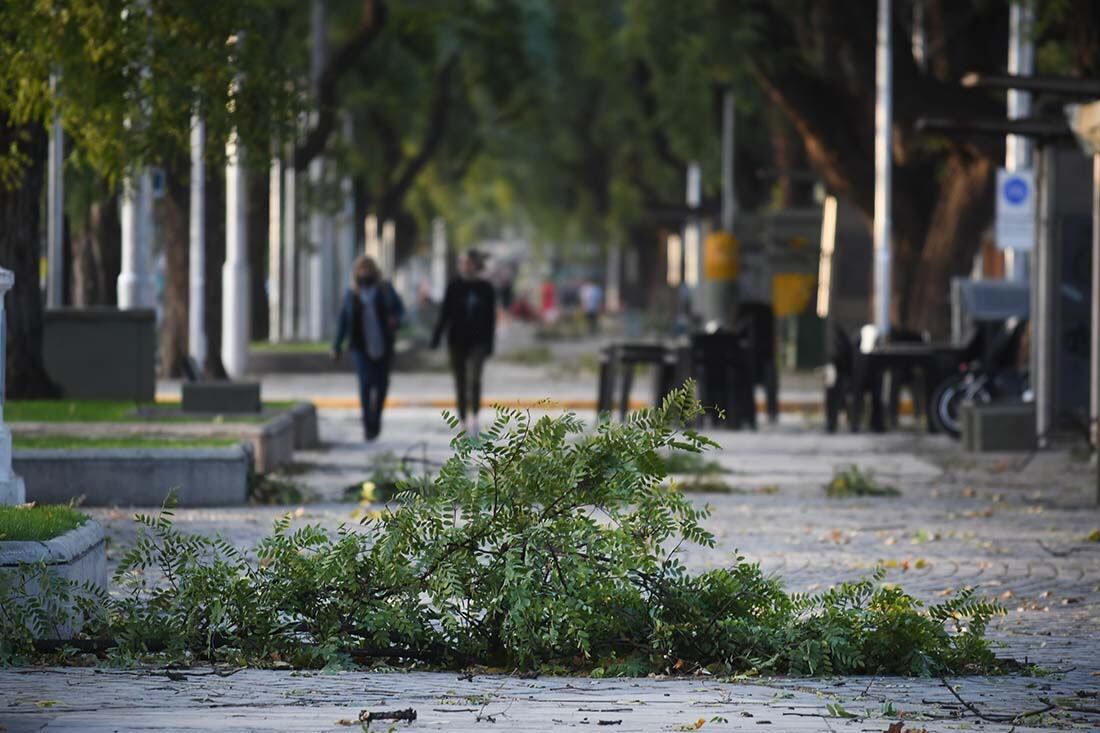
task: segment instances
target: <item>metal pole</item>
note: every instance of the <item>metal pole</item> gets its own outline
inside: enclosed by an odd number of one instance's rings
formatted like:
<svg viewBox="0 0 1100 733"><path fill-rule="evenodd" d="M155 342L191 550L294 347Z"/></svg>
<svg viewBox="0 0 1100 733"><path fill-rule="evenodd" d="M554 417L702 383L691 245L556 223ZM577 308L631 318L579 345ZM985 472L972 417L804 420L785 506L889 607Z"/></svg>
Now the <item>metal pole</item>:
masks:
<svg viewBox="0 0 1100 733"><path fill-rule="evenodd" d="M59 111L55 108L53 116L48 149L47 257L48 269L47 294L47 307L58 308L63 305L64 274L65 270L64 251L64 185L63 178L64 140ZM50 75L50 89L56 100L58 77L55 73Z"/></svg>
<svg viewBox="0 0 1100 733"><path fill-rule="evenodd" d="M1040 447L1046 447L1053 425L1055 415L1054 398L1053 310L1055 303L1053 230L1055 219L1053 208L1056 183L1056 147L1052 142L1042 145L1038 174L1039 202L1035 258L1035 275L1032 289L1032 384L1035 397L1036 415L1036 433Z"/></svg>
<svg viewBox="0 0 1100 733"><path fill-rule="evenodd" d="M690 212L684 234L685 284L690 288L694 310L701 315L705 315L705 300L703 294L703 266L701 234L697 210L701 202L701 169L698 161L691 161L687 168L686 202Z"/></svg>
<svg viewBox="0 0 1100 733"><path fill-rule="evenodd" d="M722 229L729 233L733 232L737 206L734 176L735 170L735 97L732 89L726 89L723 95L722 118L722 199L721 222Z"/></svg>
<svg viewBox="0 0 1100 733"><path fill-rule="evenodd" d="M332 255L331 218L320 203L320 191L325 177L324 160L318 156L309 165L309 182L312 201L309 223L309 237L312 250L309 257L307 306L308 310L308 339L318 341L327 337L330 314ZM311 9L312 46L311 51L311 75L315 105L317 101L319 83L326 61L327 49L326 0L312 0Z"/></svg>
<svg viewBox="0 0 1100 733"><path fill-rule="evenodd" d="M442 302L447 282L447 249L446 226L445 220L441 217L437 217L433 221L432 230L430 276L431 288L431 297L434 302L438 303Z"/></svg>
<svg viewBox="0 0 1100 733"><path fill-rule="evenodd" d="M246 214L247 192L246 172L241 156L244 152L234 129L226 142L226 258L223 266L222 331L222 362L230 377L238 378L244 375L247 365L247 349L249 338L248 296L249 278L247 255L247 218Z"/></svg>
<svg viewBox="0 0 1100 733"><path fill-rule="evenodd" d="M892 73L891 0L879 0L876 61L875 158L875 183L873 235L875 256L874 265L874 322L880 339L888 335L890 328L892 208L892 164L891 141L892 119Z"/></svg>
<svg viewBox="0 0 1100 733"><path fill-rule="evenodd" d="M296 171L290 158L284 167L284 184L283 197L284 201L282 234L284 263L283 272L284 281L281 336L285 340L293 340L301 335L296 318L296 303L300 302L300 295L296 297L299 288L298 267L296 201Z"/></svg>
<svg viewBox="0 0 1100 733"><path fill-rule="evenodd" d="M123 180L120 201L121 255L120 270L117 280L117 301L119 309L132 309L141 308L146 305L144 294L146 277L147 261L142 220L142 175L135 176L132 171Z"/></svg>
<svg viewBox="0 0 1100 733"><path fill-rule="evenodd" d="M205 124L203 119L197 115L192 117L190 145L191 160L189 220L189 290L188 323L188 352L199 368L204 370L207 353L205 326L205 219Z"/></svg>
<svg viewBox="0 0 1100 733"><path fill-rule="evenodd" d="M283 336L281 316L284 284L283 280L282 229L282 180L283 176L281 160L276 153L270 161L269 175L268 265L268 340L273 343L282 342Z"/></svg>
<svg viewBox="0 0 1100 733"><path fill-rule="evenodd" d="M1092 199L1092 244L1091 267L1092 272L1091 315L1091 365L1090 376L1091 386L1090 423L1093 446L1097 453L1097 503L1100 504L1100 152L1093 154Z"/></svg>
<svg viewBox="0 0 1100 733"><path fill-rule="evenodd" d="M1008 63L1008 73L1012 75L1030 75L1034 72L1033 0L1022 0L1010 3L1010 25ZM1032 164L1032 143L1027 137L1008 135L1006 139L1006 170L1013 171L1028 169ZM1028 278L1028 254L1021 250L1005 250L1005 278L1024 283ZM1031 92L1009 89L1007 97L1008 119L1028 118L1031 110Z"/></svg>

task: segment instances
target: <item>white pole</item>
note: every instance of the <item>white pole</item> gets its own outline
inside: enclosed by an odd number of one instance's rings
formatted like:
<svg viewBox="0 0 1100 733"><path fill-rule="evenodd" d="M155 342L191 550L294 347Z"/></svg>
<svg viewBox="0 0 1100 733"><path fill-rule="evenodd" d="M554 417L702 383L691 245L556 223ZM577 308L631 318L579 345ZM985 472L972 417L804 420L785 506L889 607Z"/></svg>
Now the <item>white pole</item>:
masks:
<svg viewBox="0 0 1100 733"><path fill-rule="evenodd" d="M292 161L288 160L284 166L283 215L282 235L283 239L283 278L284 284L283 293L281 334L284 340L293 340L301 336L296 317L296 304L300 302L296 297L299 283L298 266L296 188L296 172Z"/></svg>
<svg viewBox="0 0 1100 733"><path fill-rule="evenodd" d="M144 193L146 176L144 171L135 176L129 174L123 181L120 203L121 235L121 262L120 273L117 280L117 300L119 309L134 309L146 307L148 303L146 295L148 275L148 265L147 232L142 211L145 198Z"/></svg>
<svg viewBox="0 0 1100 733"><path fill-rule="evenodd" d="M605 302L607 310L611 312L619 312L622 308L622 247L618 244L612 244L608 247L607 256L607 269Z"/></svg>
<svg viewBox="0 0 1100 733"><path fill-rule="evenodd" d="M391 220L385 220L382 225L381 244L381 251L382 255L380 265L384 277L392 278L394 276L396 267L396 234L395 223Z"/></svg>
<svg viewBox="0 0 1100 733"><path fill-rule="evenodd" d="M24 481L12 471L11 433L3 422L3 412L5 385L6 342L4 302L4 296L14 285L14 272L0 268L0 505L16 505L25 503L26 499Z"/></svg>
<svg viewBox="0 0 1100 733"><path fill-rule="evenodd" d="M891 142L892 120L892 83L891 0L879 0L876 61L875 158L875 183L873 235L875 259L874 264L874 324L879 338L885 337L890 331L892 208L892 163Z"/></svg>
<svg viewBox="0 0 1100 733"><path fill-rule="evenodd" d="M282 312L283 282L282 242L283 238L281 229L282 219L282 168L281 161L277 155L270 160L269 175L269 210L268 233L268 340L274 344L283 340L281 317Z"/></svg>
<svg viewBox="0 0 1100 733"><path fill-rule="evenodd" d="M319 155L309 165L309 179L312 202L310 214L309 235L312 250L309 258L308 279L308 336L310 340L319 341L329 336L328 325L331 320L331 275L333 262L331 218L320 201L320 192L325 178L324 161ZM317 101L320 77L326 61L327 49L326 0L311 0L311 27L312 37L311 60L311 75L315 105Z"/></svg>
<svg viewBox="0 0 1100 733"><path fill-rule="evenodd" d="M688 163L686 191L686 201L688 208L692 210L689 214L684 234L684 254L685 266L684 283L690 288L694 310L701 315L705 313L703 293L703 264L700 220L696 211L701 202L701 168L697 160Z"/></svg>
<svg viewBox="0 0 1100 733"><path fill-rule="evenodd" d="M63 242L64 232L64 184L63 177L64 141L59 112L54 110L48 149L47 250L48 273L47 288L47 306L52 309L63 306L63 292L65 267ZM57 73L50 75L50 88L56 99L58 80Z"/></svg>
<svg viewBox="0 0 1100 733"><path fill-rule="evenodd" d="M373 258L381 267L382 253L381 243L379 237L379 226L377 217L372 214L366 216L364 221L365 253L367 256Z"/></svg>
<svg viewBox="0 0 1100 733"><path fill-rule="evenodd" d="M1008 70L1009 75L1029 75L1034 72L1033 7L1032 0L1024 0L1010 3L1010 24ZM1032 143L1027 137L1008 135L1006 139L1006 169L1010 171L1024 170L1032 167ZM1023 282L1028 281L1028 255L1025 251L1005 250L1006 279ZM1031 109L1031 92L1010 89L1007 96L1008 119L1027 118Z"/></svg>
<svg viewBox="0 0 1100 733"><path fill-rule="evenodd" d="M238 378L244 375L247 365L247 347L249 338L248 297L249 275L247 258L246 173L240 157L243 152L234 129L226 144L226 257L222 272L223 282L222 315L222 362L230 377Z"/></svg>
<svg viewBox="0 0 1100 733"><path fill-rule="evenodd" d="M206 259L205 224L206 220L205 201L205 121L197 115L192 117L190 144L191 161L189 223L189 283L188 348L189 354L201 371L205 367L207 352L205 325L205 275Z"/></svg>
<svg viewBox="0 0 1100 733"><path fill-rule="evenodd" d="M447 270L447 240L445 220L441 217L437 217L433 220L432 231L432 239L430 273L431 293L432 300L437 303L442 302L446 288Z"/></svg>

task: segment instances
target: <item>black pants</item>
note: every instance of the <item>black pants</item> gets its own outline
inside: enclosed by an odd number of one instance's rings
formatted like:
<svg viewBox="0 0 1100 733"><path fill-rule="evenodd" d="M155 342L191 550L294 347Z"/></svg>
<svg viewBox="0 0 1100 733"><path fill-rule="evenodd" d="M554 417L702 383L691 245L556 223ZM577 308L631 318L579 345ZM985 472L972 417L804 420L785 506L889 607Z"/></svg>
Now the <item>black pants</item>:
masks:
<svg viewBox="0 0 1100 733"><path fill-rule="evenodd" d="M359 394L364 432L366 440L372 440L380 433L382 412L388 389L390 366L390 359L387 355L380 359L370 359L363 351L351 350L359 382Z"/></svg>
<svg viewBox="0 0 1100 733"><path fill-rule="evenodd" d="M460 419L465 420L468 414L477 415L480 409L482 372L487 353L483 347L473 347L463 350L454 348L450 349L450 363L455 383L457 412Z"/></svg>

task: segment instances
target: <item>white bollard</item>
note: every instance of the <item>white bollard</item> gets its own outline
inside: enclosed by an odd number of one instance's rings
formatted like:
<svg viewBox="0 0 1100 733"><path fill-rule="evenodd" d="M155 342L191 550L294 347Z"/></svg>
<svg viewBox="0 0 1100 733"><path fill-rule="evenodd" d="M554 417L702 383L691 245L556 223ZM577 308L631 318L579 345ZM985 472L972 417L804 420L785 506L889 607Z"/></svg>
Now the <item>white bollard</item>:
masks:
<svg viewBox="0 0 1100 733"><path fill-rule="evenodd" d="M12 444L11 433L4 423L3 417L6 353L6 316L4 310L4 295L14 286L14 272L0 268L0 505L21 504L26 501L24 484L22 478L12 472Z"/></svg>
<svg viewBox="0 0 1100 733"><path fill-rule="evenodd" d="M242 152L235 129L226 144L226 258L223 266L222 331L221 356L226 372L232 378L241 378L247 369L247 351L249 339L249 274L247 258L246 172L240 156Z"/></svg>

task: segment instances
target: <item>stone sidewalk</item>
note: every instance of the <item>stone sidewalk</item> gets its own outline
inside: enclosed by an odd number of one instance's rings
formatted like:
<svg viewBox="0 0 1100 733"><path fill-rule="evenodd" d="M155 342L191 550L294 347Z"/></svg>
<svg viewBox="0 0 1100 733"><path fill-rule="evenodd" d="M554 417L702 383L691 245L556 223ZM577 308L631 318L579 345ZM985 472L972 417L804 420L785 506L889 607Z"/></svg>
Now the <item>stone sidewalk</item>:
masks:
<svg viewBox="0 0 1100 733"><path fill-rule="evenodd" d="M812 591L865 574L881 563L889 569L888 579L930 602L967 585L1002 601L1009 610L990 630L1003 655L1039 664L1041 675L953 679L964 706L943 681L890 678L786 679L724 681L702 678L663 680L522 679L496 676L391 672L324 674L244 670L226 678L191 669L180 679L158 670L29 669L0 671L0 724L8 730L88 731L187 730L345 730L337 721L355 719L361 710L417 709L418 720L396 730L561 730L605 725L614 731L690 730L702 719L701 730L839 730L884 731L903 714L910 730L1012 730L1012 715L1059 706L1017 721L1016 729L1098 728L1100 702L1100 543L1085 541L1100 525L1091 470L1068 452L971 457L947 440L913 433L827 436L791 415L778 425L753 433L715 433L724 448L713 456L729 469L730 493L691 495L714 510L707 523L719 539L718 549L687 548L683 559L695 570L723 564L735 550L781 576L792 590ZM381 441L369 447L358 441L358 417L350 410L322 410L321 427L327 450L301 454L296 478L323 499L304 506L177 510L176 523L192 531L223 535L239 546L250 547L289 509L297 521L334 526L352 519L353 505L336 501L345 486L367 478L373 456L385 451L443 458L451 435L434 410L389 410ZM902 490L898 498L825 499L822 488L837 466L855 464ZM94 510L112 536L111 563L134 536L130 510Z"/></svg>

